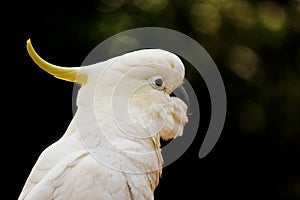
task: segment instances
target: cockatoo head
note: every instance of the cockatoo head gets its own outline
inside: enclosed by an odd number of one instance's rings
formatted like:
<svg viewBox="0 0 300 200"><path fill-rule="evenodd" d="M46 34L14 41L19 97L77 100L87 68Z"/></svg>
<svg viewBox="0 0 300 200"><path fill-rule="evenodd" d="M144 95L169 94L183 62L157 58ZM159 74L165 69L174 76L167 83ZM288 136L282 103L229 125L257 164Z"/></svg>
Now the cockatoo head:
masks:
<svg viewBox="0 0 300 200"><path fill-rule="evenodd" d="M175 54L159 49L149 49L134 51L106 61L83 67L60 67L49 63L45 61L37 55L32 46L29 39L27 45L28 52L34 61L44 70L58 78L69 81L78 83L82 86L78 94L77 101L78 111L92 109L99 123L109 120L113 121L122 129L129 132L138 132L138 137L144 137L158 135L166 140L182 135L184 125L187 121L186 113L188 108L183 101L176 97L170 97L171 93L182 84L184 77L185 70L182 62ZM142 131L131 131L138 129Z"/></svg>

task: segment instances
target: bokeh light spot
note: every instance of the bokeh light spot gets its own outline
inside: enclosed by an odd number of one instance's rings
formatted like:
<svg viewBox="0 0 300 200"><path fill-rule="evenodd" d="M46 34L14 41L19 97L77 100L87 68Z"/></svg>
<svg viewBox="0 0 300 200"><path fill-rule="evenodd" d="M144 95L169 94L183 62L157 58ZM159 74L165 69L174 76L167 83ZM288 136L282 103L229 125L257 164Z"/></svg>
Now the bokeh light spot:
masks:
<svg viewBox="0 0 300 200"><path fill-rule="evenodd" d="M232 1L226 5L224 3L223 6L221 8L224 12L227 18L228 17L231 21L232 23L240 27L249 28L253 26L256 22L256 14L253 5L251 5L248 1L242 0L234 0L236 1Z"/></svg>
<svg viewBox="0 0 300 200"><path fill-rule="evenodd" d="M232 71L240 77L247 80L250 80L253 76L257 70L259 63L259 58L257 54L251 49L247 47L243 46L235 46L231 51L229 57L229 65Z"/></svg>
<svg viewBox="0 0 300 200"><path fill-rule="evenodd" d="M258 14L261 22L265 28L271 31L278 31L284 28L285 22L286 20L285 13L282 7L281 7L275 3L271 2L263 2L259 4L258 9Z"/></svg>
<svg viewBox="0 0 300 200"><path fill-rule="evenodd" d="M136 0L134 1L137 6L144 11L149 12L156 12L160 11L165 8L168 4L168 0Z"/></svg>
<svg viewBox="0 0 300 200"><path fill-rule="evenodd" d="M122 31L130 28L133 26L133 22L130 16L124 11L120 11L113 14L113 17L109 14L103 17L98 23L97 28L98 30L98 34L100 34L104 36L108 36ZM112 25L113 23L113 27Z"/></svg>
<svg viewBox="0 0 300 200"><path fill-rule="evenodd" d="M202 33L214 33L218 31L221 25L221 18L220 13L218 8L210 4L206 3L196 3L192 5L191 10L191 22L196 30Z"/></svg>

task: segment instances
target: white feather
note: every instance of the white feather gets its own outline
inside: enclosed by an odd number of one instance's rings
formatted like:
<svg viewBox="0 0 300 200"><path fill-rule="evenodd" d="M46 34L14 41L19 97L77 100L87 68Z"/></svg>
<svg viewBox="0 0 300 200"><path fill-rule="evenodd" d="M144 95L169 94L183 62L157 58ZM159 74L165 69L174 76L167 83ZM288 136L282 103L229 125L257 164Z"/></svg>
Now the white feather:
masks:
<svg viewBox="0 0 300 200"><path fill-rule="evenodd" d="M160 138L171 139L181 135L184 125L187 121L186 113L187 107L182 101L174 97L167 95L182 83L184 76L184 66L176 55L162 50L154 49L152 50L143 50L132 52L110 60L83 68L80 72L88 77L87 83L80 89L77 102L78 108L77 112L63 137L44 151L40 156L31 172L19 197L20 200L25 199L33 200L38 199L81 199L85 200L92 199L153 199L153 192L158 183L163 161L160 149ZM147 82L153 75L159 75L164 78L166 85L165 90L156 90ZM116 113L112 104L113 99L117 101L116 105L121 105L126 101L128 109L120 107L117 113L121 115L128 111L129 119L125 118L117 123L115 117ZM116 86L120 88L116 93Z"/></svg>

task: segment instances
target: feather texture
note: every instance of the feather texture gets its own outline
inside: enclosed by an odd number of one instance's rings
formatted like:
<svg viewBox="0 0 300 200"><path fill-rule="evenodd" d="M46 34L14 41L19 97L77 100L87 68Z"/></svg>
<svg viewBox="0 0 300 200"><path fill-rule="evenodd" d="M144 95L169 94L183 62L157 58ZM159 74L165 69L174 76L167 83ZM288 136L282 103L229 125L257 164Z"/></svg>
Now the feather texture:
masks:
<svg viewBox="0 0 300 200"><path fill-rule="evenodd" d="M187 120L186 114L187 108L184 102L177 98L169 96L170 92L182 84L184 76L184 66L177 56L169 52L157 49L135 51L103 62L88 66L76 72L87 77L87 81L79 91L77 102L78 109L66 132L61 139L44 150L38 159L29 176L20 195L18 200L74 199L78 200L109 199L136 199L140 200L153 199L153 193L158 184L162 170L163 160L160 148L160 138L167 140L182 135L183 127ZM150 81L159 75L161 78L160 83L164 88L155 87Z"/></svg>

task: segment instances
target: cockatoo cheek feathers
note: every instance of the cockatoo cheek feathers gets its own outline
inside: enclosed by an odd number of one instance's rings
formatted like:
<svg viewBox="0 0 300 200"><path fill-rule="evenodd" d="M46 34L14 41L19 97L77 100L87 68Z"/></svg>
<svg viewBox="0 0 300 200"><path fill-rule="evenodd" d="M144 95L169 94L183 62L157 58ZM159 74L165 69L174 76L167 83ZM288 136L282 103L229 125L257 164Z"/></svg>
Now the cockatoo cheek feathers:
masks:
<svg viewBox="0 0 300 200"><path fill-rule="evenodd" d="M180 99L176 97L171 97L170 99L170 103L165 108L164 114L162 120L164 120L164 124L163 127L159 133L160 137L164 140L168 140L173 139L179 136L182 136L183 132L184 125L188 122L187 113L187 105Z"/></svg>

